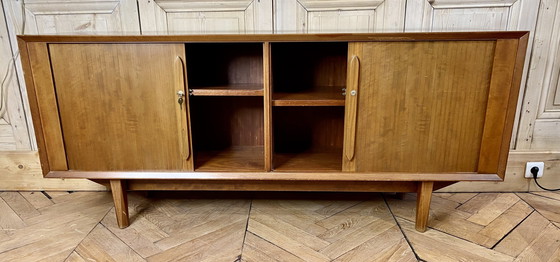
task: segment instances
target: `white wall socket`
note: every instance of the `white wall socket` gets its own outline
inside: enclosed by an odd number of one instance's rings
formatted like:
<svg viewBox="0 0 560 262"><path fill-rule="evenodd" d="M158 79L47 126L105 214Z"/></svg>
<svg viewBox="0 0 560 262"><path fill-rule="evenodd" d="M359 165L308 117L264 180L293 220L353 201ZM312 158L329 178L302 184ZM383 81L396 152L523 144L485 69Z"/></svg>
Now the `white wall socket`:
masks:
<svg viewBox="0 0 560 262"><path fill-rule="evenodd" d="M533 178L533 175L530 170L531 170L531 168L535 167L535 166L539 168L539 170L537 176L539 178L543 176L544 170L544 162L527 162L526 165L525 174L525 178Z"/></svg>

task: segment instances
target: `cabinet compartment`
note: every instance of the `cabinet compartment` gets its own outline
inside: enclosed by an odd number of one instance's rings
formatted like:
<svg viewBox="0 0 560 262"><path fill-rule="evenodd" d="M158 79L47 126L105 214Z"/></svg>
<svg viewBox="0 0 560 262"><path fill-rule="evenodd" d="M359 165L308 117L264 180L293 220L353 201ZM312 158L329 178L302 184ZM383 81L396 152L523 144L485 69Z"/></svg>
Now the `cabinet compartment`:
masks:
<svg viewBox="0 0 560 262"><path fill-rule="evenodd" d="M277 107L273 108L273 127L274 141L273 168L277 171L341 171L342 157L344 107L332 106L334 107Z"/></svg>
<svg viewBox="0 0 560 262"><path fill-rule="evenodd" d="M188 85L192 95L199 96L263 96L263 43L191 43L186 46Z"/></svg>
<svg viewBox="0 0 560 262"><path fill-rule="evenodd" d="M263 103L262 97L196 97L190 97L191 122L193 141L195 171L264 171L264 136L263 128L264 124Z"/></svg>
<svg viewBox="0 0 560 262"><path fill-rule="evenodd" d="M273 43L271 47L273 103L274 106L344 106L344 101L343 90L346 84L347 58L348 44L335 42L325 43Z"/></svg>

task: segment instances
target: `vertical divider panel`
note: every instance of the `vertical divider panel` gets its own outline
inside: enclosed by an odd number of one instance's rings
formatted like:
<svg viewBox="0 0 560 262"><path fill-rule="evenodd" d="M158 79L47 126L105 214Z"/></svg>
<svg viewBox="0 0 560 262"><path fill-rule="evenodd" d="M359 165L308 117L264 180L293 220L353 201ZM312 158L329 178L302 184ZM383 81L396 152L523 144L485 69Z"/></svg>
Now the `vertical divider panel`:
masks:
<svg viewBox="0 0 560 262"><path fill-rule="evenodd" d="M56 95L48 48L46 43L37 42L39 43L28 43L29 60L33 74L33 79L39 114L42 125L43 139L45 148L43 148L47 156L50 170L57 171L61 171L68 170L68 167L61 125Z"/></svg>
<svg viewBox="0 0 560 262"><path fill-rule="evenodd" d="M273 136L272 131L272 90L271 59L271 55L270 42L265 42L263 45L263 76L264 106L264 149L265 171L271 171L272 169Z"/></svg>
<svg viewBox="0 0 560 262"><path fill-rule="evenodd" d="M504 142L503 137L510 137L504 128L509 109L516 111L507 106L512 103L516 103L517 99L511 97L512 92L516 93L512 86L516 56L517 58L518 43L518 39L498 39L495 46L494 59L492 71L485 119L478 166L478 173L498 173L498 169L500 157L500 151ZM498 175L503 178L503 173Z"/></svg>

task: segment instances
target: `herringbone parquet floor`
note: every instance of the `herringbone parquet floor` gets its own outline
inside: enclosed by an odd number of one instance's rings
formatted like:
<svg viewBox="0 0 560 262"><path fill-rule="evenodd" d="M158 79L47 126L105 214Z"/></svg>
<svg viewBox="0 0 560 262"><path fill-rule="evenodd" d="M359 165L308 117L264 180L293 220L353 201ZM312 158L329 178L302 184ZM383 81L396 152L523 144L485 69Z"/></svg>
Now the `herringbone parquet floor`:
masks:
<svg viewBox="0 0 560 262"><path fill-rule="evenodd" d="M256 195L233 193L129 193L131 226L125 229L117 229L110 192L0 192L0 261L237 261L427 261L560 261L560 193L436 193L433 198L428 232L420 233L414 230L415 194L407 194L404 199L398 199L390 194L273 194L260 193Z"/></svg>

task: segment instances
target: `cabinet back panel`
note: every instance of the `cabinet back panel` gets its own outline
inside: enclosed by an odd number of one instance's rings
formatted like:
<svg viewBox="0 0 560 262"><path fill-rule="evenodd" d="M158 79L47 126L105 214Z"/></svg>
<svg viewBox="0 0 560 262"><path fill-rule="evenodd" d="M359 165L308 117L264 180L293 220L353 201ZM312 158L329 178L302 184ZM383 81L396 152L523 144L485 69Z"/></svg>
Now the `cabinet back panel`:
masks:
<svg viewBox="0 0 560 262"><path fill-rule="evenodd" d="M274 151L278 153L294 153L308 151L340 151L341 156L342 149L344 126L344 108L336 106L326 107L277 107L273 108L273 117Z"/></svg>
<svg viewBox="0 0 560 262"><path fill-rule="evenodd" d="M180 170L182 166L179 146L181 130L177 123L177 77L173 73L174 62L177 56L184 57L184 46L175 44L51 44L49 46L63 135L70 169L91 171L152 170Z"/></svg>
<svg viewBox="0 0 560 262"><path fill-rule="evenodd" d="M337 92L342 87L346 85L346 75L347 55L348 43L271 43L272 54L271 58L272 64L273 92L293 92L304 91L318 86L323 87L336 87Z"/></svg>
<svg viewBox="0 0 560 262"><path fill-rule="evenodd" d="M359 44L360 70L359 82L355 157L356 171L387 172L391 171L412 172L476 172L478 163L492 69L495 45L495 41L440 41L438 42L375 42Z"/></svg>
<svg viewBox="0 0 560 262"><path fill-rule="evenodd" d="M189 88L196 88L212 86L230 86L240 84L263 84L263 43L195 43L186 45L187 65Z"/></svg>
<svg viewBox="0 0 560 262"><path fill-rule="evenodd" d="M219 150L237 146L263 146L264 142L264 128L263 97L202 97L190 96L191 122L195 155L197 150Z"/></svg>

